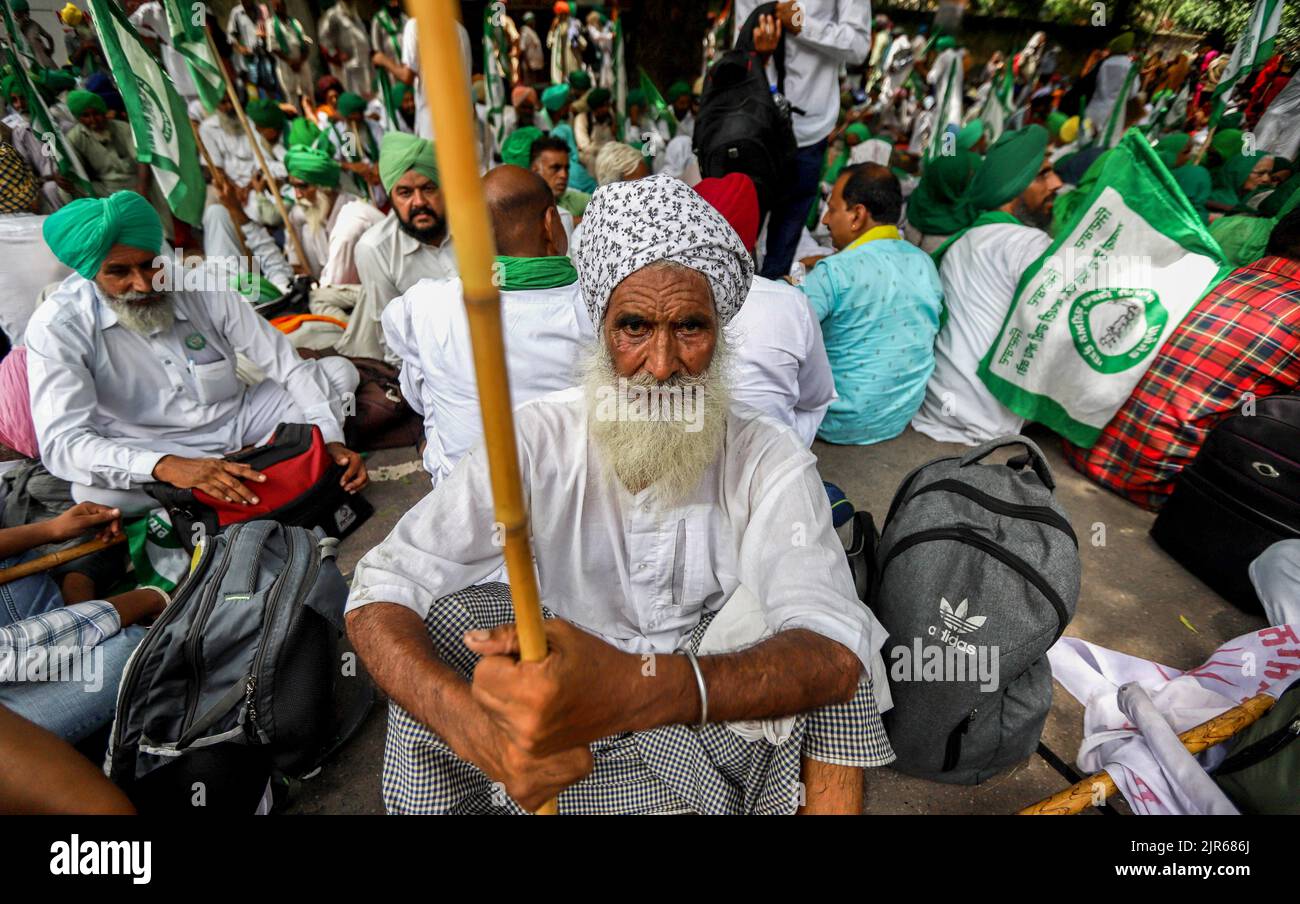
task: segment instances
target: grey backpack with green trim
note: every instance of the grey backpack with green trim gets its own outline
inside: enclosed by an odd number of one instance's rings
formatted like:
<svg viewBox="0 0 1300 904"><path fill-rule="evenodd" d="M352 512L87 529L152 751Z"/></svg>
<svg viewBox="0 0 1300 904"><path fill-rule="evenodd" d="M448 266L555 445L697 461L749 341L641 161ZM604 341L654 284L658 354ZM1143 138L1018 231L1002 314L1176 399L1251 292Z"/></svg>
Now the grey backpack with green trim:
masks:
<svg viewBox="0 0 1300 904"><path fill-rule="evenodd" d="M935 460L911 472L894 497L879 546L872 608L890 635L883 651L895 707L883 717L891 744L898 757L894 768L911 775L949 783L976 784L1027 758L1035 749L1051 703L1051 671L1045 654L1072 619L1079 593L1080 567L1076 537L1062 508L1053 495L1054 478L1037 444L1022 436L1006 436L960 456ZM1024 453L1002 464L981 464L988 455L1007 446L1023 447Z"/></svg>

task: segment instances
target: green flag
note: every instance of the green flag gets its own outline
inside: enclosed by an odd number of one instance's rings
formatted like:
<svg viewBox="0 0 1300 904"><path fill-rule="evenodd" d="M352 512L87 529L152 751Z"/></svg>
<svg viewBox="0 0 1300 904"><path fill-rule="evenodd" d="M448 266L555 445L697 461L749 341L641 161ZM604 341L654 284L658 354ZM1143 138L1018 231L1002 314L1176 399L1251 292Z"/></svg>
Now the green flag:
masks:
<svg viewBox="0 0 1300 904"><path fill-rule="evenodd" d="M1227 66L1212 94L1214 107L1209 127L1214 127L1225 110L1227 101L1236 85L1271 56L1277 32L1280 26L1283 4L1282 0L1256 0L1245 29L1235 45Z"/></svg>
<svg viewBox="0 0 1300 904"><path fill-rule="evenodd" d="M30 62L34 62L34 57L24 37L19 30L13 17L12 11L9 0L0 0L0 4L2 4L6 28L10 39L10 46L17 49L20 55Z"/></svg>
<svg viewBox="0 0 1300 904"><path fill-rule="evenodd" d="M129 554L133 565L136 584L157 587L169 593L177 587L187 574L191 558L185 551L165 509L159 507L145 516L126 520L122 528L127 538Z"/></svg>
<svg viewBox="0 0 1300 904"><path fill-rule="evenodd" d="M43 96L32 84L26 65L10 44L6 49L9 64L18 86L26 100L33 131L43 144L43 153L54 158L60 174L68 178L87 196L94 196L89 178L78 156L67 143L62 129L56 125Z"/></svg>
<svg viewBox="0 0 1300 904"><path fill-rule="evenodd" d="M394 90L395 86L387 70L380 66L375 66L376 74L385 113L385 131L404 131ZM381 7L375 17L387 39L383 46L374 48L400 62L402 57L401 44L402 22L394 21L386 7Z"/></svg>
<svg viewBox="0 0 1300 904"><path fill-rule="evenodd" d="M1009 54L1008 59L1004 65L1002 75L997 78L997 83L992 90L980 117L984 122L986 136L990 145L998 139L1005 129L1006 123L1014 111L1014 84L1012 67Z"/></svg>
<svg viewBox="0 0 1300 904"><path fill-rule="evenodd" d="M206 189L185 104L159 63L150 53L118 7L107 0L90 0L89 5L100 42L126 109L135 140L137 161L149 165L173 213L184 222L195 224L201 223Z"/></svg>
<svg viewBox="0 0 1300 904"><path fill-rule="evenodd" d="M1022 276L1000 333L977 370L991 393L1016 414L1044 424L1076 445L1089 448L1134 388L1167 338L1210 287L1229 273L1220 248L1139 130L1131 128L1107 157L1099 179L1044 254Z"/></svg>
<svg viewBox="0 0 1300 904"><path fill-rule="evenodd" d="M221 66L212 53L211 46L207 40L204 24L204 5L196 0L161 0L171 32L172 46L184 58L202 105L210 114L227 94Z"/></svg>
<svg viewBox="0 0 1300 904"><path fill-rule="evenodd" d="M934 117L926 154L927 159L945 154L944 139L950 125L960 128L962 119L963 91L962 51L953 49L942 52L948 55L948 68L941 78L941 83L937 85L936 104L933 113ZM936 67L944 59L942 55L936 62Z"/></svg>
<svg viewBox="0 0 1300 904"><path fill-rule="evenodd" d="M1130 60L1130 65L1120 91L1113 105L1104 127L1099 127L1099 131L1094 137L1093 145L1106 149L1111 148L1118 140L1123 131L1128 101L1133 91L1134 82L1139 72L1139 65L1135 62Z"/></svg>
<svg viewBox="0 0 1300 904"><path fill-rule="evenodd" d="M655 85L651 78L642 67L638 67L639 79L639 87L645 97L648 111L656 122L664 122L668 124L671 136L675 137L679 126L673 108L669 105Z"/></svg>

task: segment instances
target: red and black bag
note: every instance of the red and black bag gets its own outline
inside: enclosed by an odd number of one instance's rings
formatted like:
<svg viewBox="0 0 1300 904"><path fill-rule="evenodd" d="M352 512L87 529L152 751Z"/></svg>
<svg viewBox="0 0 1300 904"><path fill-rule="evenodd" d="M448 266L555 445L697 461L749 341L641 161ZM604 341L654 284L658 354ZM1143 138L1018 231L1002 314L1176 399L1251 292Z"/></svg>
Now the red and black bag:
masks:
<svg viewBox="0 0 1300 904"><path fill-rule="evenodd" d="M327 535L343 539L373 514L373 508L360 494L348 494L339 484L345 470L331 457L318 427L309 424L281 423L268 443L228 455L224 460L245 464L266 476L266 481L257 485L258 504L232 503L195 489L181 489L165 483L151 483L144 488L167 509L182 545L191 552L196 540L207 534L215 535L234 523L256 520L272 520L288 526L320 527Z"/></svg>

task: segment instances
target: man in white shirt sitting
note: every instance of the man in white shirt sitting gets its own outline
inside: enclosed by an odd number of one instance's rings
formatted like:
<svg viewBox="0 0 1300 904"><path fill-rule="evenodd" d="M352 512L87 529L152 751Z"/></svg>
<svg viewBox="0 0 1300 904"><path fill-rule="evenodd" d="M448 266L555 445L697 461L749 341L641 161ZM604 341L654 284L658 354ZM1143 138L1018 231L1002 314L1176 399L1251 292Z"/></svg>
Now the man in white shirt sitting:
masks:
<svg viewBox="0 0 1300 904"><path fill-rule="evenodd" d="M289 184L294 192L296 202L290 213L290 221L300 238L307 259L305 270L323 286L360 284L355 261L355 247L359 239L371 227L383 221L384 215L368 201L340 190L342 171L340 163L325 152L314 148L296 147L288 152L285 159ZM291 246L295 267L300 266L295 250Z"/></svg>
<svg viewBox="0 0 1300 904"><path fill-rule="evenodd" d="M56 257L74 270L33 315L25 335L33 420L43 462L52 474L71 482L74 500L99 502L132 514L156 506L141 486L157 480L233 501L256 503L259 474L246 466L223 461L223 455L266 441L281 421L318 425L334 459L347 468L340 484L353 493L367 481L363 460L343 444L342 419L345 403L359 381L356 369L346 360L303 361L281 335L234 292L224 289L163 291L164 285L181 277L163 268L161 223L149 203L133 192L121 191L105 199L78 199L46 219L42 233ZM247 389L236 376L236 353L241 353L268 376Z"/></svg>
<svg viewBox="0 0 1300 904"><path fill-rule="evenodd" d="M770 280L756 274L744 305L728 327L728 336L733 344L735 363L734 397L794 429L807 446L811 446L829 406L837 398L833 376L820 327L806 295L784 281ZM760 219L758 195L750 177L734 172L724 177L700 180L693 188L727 220L751 254L757 244Z"/></svg>
<svg viewBox="0 0 1300 904"><path fill-rule="evenodd" d="M813 456L791 430L730 400L723 329L746 299L754 269L748 253L720 215L680 180L656 176L599 188L586 212L591 235L576 257L582 295L596 334L581 386L527 402L515 412L521 474L543 602L556 617L545 622L549 653L540 663L519 663L508 589L500 583L474 587L503 564L485 453L480 444L358 564L347 609L349 635L373 677L391 698L383 794L389 812L524 812L557 795L560 812L736 813L860 812L865 769L893 761L878 712L890 704L879 651L886 633L857 597ZM793 524L804 525L800 542L790 542Z"/></svg>
<svg viewBox="0 0 1300 904"><path fill-rule="evenodd" d="M1023 273L1052 244L1048 232L1056 193L1062 184L1047 158L1048 134L1037 124L1004 135L991 146L964 197L974 222L948 239L934 254L943 287L947 316L934 343L935 367L926 387L926 396L911 423L915 429L938 441L979 445L999 436L1019 433L1025 422L996 399L978 376L978 368L1000 331Z"/></svg>
<svg viewBox="0 0 1300 904"><path fill-rule="evenodd" d="M512 403L516 406L539 396L576 385L580 353L593 339L592 327L581 298L576 271L567 255L567 242L551 189L539 175L519 167L506 165L491 170L484 179L484 188L493 222ZM426 280L420 282L384 309L383 326L387 344L400 358L403 395L424 419L426 442L422 459L435 487L482 438L482 424L473 358L460 280Z"/></svg>
<svg viewBox="0 0 1300 904"><path fill-rule="evenodd" d="M339 352L349 356L381 358L397 364L397 356L385 345L381 321L384 308L422 279L442 279L457 276L456 260L447 228L433 143L405 133L391 132L382 137L379 164L380 179L394 207L384 220L367 230L358 241L355 250L356 267L363 288L362 297L350 315L348 327L338 345Z"/></svg>

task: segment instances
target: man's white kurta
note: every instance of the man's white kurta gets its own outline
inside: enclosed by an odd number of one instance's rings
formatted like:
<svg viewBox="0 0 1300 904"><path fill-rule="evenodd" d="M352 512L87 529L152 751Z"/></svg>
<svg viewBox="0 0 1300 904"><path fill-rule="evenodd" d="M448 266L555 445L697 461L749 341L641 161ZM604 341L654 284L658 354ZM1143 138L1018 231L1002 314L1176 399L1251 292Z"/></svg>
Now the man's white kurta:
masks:
<svg viewBox="0 0 1300 904"><path fill-rule="evenodd" d="M1015 224L991 224L973 228L946 250L939 269L948 316L935 341L935 368L927 384L925 399L912 422L912 427L938 441L978 445L996 437L1019 432L1026 422L996 399L977 375L977 367L994 342L1008 313L1017 285L1025 270L1050 247L1051 237L1039 229Z"/></svg>
<svg viewBox="0 0 1300 904"><path fill-rule="evenodd" d="M382 320L386 343L402 360L400 376L403 395L423 417L427 444L422 458L435 487L482 437L482 421L468 323L460 279L422 281L386 307ZM500 292L512 405L516 406L543 395L574 386L582 351L595 337L577 282L569 286L549 289Z"/></svg>
<svg viewBox="0 0 1300 904"><path fill-rule="evenodd" d="M705 612L719 610L741 583L756 596L772 631L806 628L852 649L873 677L875 695L887 705L888 691L879 651L888 634L855 594L843 547L831 524L830 510L815 458L792 431L740 404L729 412L721 454L683 505L658 509L651 489L632 495L607 468L588 436L585 392L576 387L522 405L515 413L524 499L528 510L542 601L557 615L629 653L669 653L680 649ZM396 603L424 616L438 598L476 584L502 566L485 451L481 443L357 565L348 611L376 602Z"/></svg>
<svg viewBox="0 0 1300 904"><path fill-rule="evenodd" d="M807 446L811 446L826 411L836 396L833 377L820 328L805 294L787 283L755 276L746 300L726 329L733 344L734 370L732 393L735 398L793 428Z"/></svg>
<svg viewBox="0 0 1300 904"><path fill-rule="evenodd" d="M334 393L320 368L299 357L286 338L233 292L172 292L176 315L173 327L146 337L121 325L93 282L72 274L31 317L26 336L32 415L43 461L52 474L78 484L124 490L153 480L152 471L163 455L222 455L242 447L241 412L248 391L236 375L236 352L242 354L287 391L309 422L320 427L325 442L343 442L341 425L330 405Z"/></svg>

